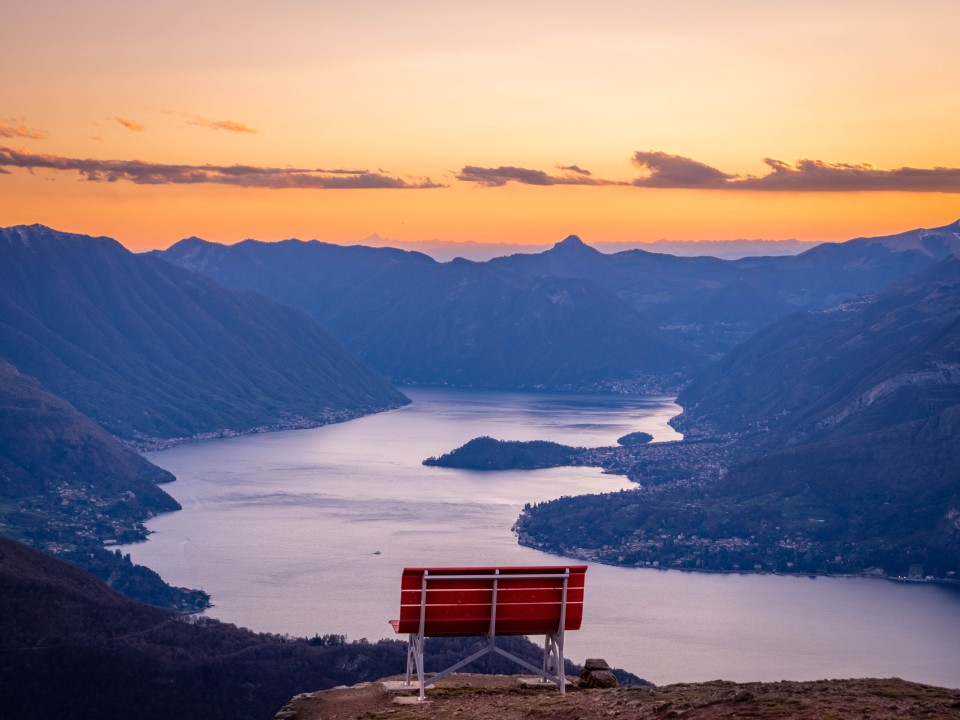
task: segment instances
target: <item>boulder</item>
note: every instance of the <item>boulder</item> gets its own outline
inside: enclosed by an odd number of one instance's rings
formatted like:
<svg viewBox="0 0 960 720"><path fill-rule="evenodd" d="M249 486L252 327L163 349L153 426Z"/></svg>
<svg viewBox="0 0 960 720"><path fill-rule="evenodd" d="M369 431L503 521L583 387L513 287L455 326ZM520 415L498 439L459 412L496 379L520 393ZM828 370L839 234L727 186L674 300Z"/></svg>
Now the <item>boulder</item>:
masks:
<svg viewBox="0 0 960 720"><path fill-rule="evenodd" d="M618 682L605 659L593 658L586 660L580 675L580 687L585 688L613 688L618 687Z"/></svg>

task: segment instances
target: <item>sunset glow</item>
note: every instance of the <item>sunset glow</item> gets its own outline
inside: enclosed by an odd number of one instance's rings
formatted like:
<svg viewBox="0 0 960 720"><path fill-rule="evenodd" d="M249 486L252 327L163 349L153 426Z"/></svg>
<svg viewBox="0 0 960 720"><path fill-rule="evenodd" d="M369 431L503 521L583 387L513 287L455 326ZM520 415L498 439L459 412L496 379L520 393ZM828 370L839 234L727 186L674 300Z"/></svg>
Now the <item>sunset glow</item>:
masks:
<svg viewBox="0 0 960 720"><path fill-rule="evenodd" d="M373 233L407 243L426 239L547 244L576 232L588 242L748 238L832 240L946 224L960 217L960 146L955 137L960 108L960 5L951 0L776 3L754 2L510 2L227 2L144 4L103 0L79 4L39 0L5 12L0 117L0 225L43 223L63 230L115 237L132 249L163 248L190 234L221 242L294 237L353 243Z"/></svg>

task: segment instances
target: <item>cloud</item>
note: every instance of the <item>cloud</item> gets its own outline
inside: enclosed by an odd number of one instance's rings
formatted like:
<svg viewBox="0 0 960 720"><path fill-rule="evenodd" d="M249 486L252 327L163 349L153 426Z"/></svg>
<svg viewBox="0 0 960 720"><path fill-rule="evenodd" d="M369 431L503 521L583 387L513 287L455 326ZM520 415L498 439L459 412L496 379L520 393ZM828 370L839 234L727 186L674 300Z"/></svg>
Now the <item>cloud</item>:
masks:
<svg viewBox="0 0 960 720"><path fill-rule="evenodd" d="M592 177L590 172L574 165L557 168L567 172L562 175L550 175L544 171L510 166L501 166L497 168L485 168L473 166L464 166L456 177L459 181L474 182L486 187L500 187L509 182L517 182L522 184L542 186L563 185L600 185L623 184L616 181L605 180Z"/></svg>
<svg viewBox="0 0 960 720"><path fill-rule="evenodd" d="M239 165L224 166L206 165L178 165L153 163L136 160L108 160L82 159L42 154L0 146L0 171L5 167L77 172L86 180L92 182L128 182L144 185L187 184L217 184L244 187L284 189L290 188L329 189L427 189L443 187L427 178L409 180L366 170L279 168Z"/></svg>
<svg viewBox="0 0 960 720"><path fill-rule="evenodd" d="M147 130L147 127L137 121L132 119L120 117L115 117L114 119L123 126L132 131L137 132L142 132Z"/></svg>
<svg viewBox="0 0 960 720"><path fill-rule="evenodd" d="M960 168L943 167L882 169L867 163L831 163L818 160L802 159L793 164L770 158L763 159L770 172L760 176L731 174L691 158L658 151L637 151L631 157L631 163L641 171L641 176L631 181L623 181L595 178L590 171L577 165L555 166L562 174L551 174L541 170L511 166L491 168L466 166L455 176L460 181L477 183L486 187L501 187L510 182L539 186L570 185L630 185L643 188L666 189L738 190L782 192L859 192L884 191L960 193Z"/></svg>
<svg viewBox="0 0 960 720"><path fill-rule="evenodd" d="M229 132L253 134L259 133L258 129L252 127L241 121L228 119L220 120L213 120L197 114L170 109L152 108L151 111L179 117L185 120L187 124L217 130L224 130Z"/></svg>
<svg viewBox="0 0 960 720"><path fill-rule="evenodd" d="M829 163L817 160L801 159L794 165L775 159L767 158L763 160L772 170L762 177L747 177L737 180L734 185L744 189L782 191L821 191L832 192L855 191L887 191L960 193L960 168L937 167L933 168L912 168L908 167L886 170L867 164Z"/></svg>
<svg viewBox="0 0 960 720"><path fill-rule="evenodd" d="M840 192L887 191L960 193L960 168L902 168L885 170L866 163L830 163L818 160L802 159L793 164L770 158L763 159L771 171L761 176L742 176L728 174L692 159L660 152L636 152L631 160L646 174L632 182L638 187L802 192Z"/></svg>
<svg viewBox="0 0 960 720"><path fill-rule="evenodd" d="M729 175L702 163L685 157L658 152L638 152L633 153L632 162L646 174L633 181L633 185L641 187L664 188L704 188L721 187L736 176Z"/></svg>
<svg viewBox="0 0 960 720"><path fill-rule="evenodd" d="M231 132L256 134L259 131L241 122L234 120L212 120L196 115L186 115L192 119L188 121L191 124L216 130L225 130Z"/></svg>
<svg viewBox="0 0 960 720"><path fill-rule="evenodd" d="M5 121L0 121L0 137L13 138L38 139L46 139L46 134L42 132L27 126L23 123L8 119Z"/></svg>

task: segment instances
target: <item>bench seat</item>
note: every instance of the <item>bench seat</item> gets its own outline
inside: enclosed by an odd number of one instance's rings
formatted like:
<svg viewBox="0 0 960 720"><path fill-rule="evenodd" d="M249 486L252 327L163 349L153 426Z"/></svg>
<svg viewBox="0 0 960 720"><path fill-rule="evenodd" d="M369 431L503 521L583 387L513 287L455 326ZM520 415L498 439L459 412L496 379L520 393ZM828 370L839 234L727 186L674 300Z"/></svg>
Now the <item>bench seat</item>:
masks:
<svg viewBox="0 0 960 720"><path fill-rule="evenodd" d="M563 635L565 631L579 629L582 621L586 566L528 566L429 568L405 568L401 578L400 619L389 621L395 632L408 634L407 684L415 665L420 683L420 699L424 698L424 687L488 652L495 652L511 659L564 689L563 666ZM423 647L424 637L481 636L488 638L487 647L426 681L423 672ZM495 636L543 634L546 638L543 668L538 669L495 645Z"/></svg>

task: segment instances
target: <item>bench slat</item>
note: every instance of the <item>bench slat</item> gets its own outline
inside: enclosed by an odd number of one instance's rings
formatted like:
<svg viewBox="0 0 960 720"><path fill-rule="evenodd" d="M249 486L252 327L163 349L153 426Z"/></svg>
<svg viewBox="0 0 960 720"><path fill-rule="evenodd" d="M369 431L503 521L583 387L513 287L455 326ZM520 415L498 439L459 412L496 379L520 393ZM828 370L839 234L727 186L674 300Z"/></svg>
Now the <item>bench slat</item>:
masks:
<svg viewBox="0 0 960 720"><path fill-rule="evenodd" d="M401 579L402 583L414 578L419 580L426 571L429 577L460 576L466 575L475 576L490 576L507 577L513 575L563 575L569 568L571 577L584 575L587 566L512 566L510 567L480 567L434 568L404 568Z"/></svg>
<svg viewBox="0 0 960 720"><path fill-rule="evenodd" d="M440 636L478 636L485 635L489 629L489 620L484 621L476 620L449 620L430 624L424 635L429 637ZM557 622L535 621L525 620L519 620L497 621L496 635L536 635L557 632ZM395 631L402 634L417 633L419 629L419 622L390 621Z"/></svg>
<svg viewBox="0 0 960 720"><path fill-rule="evenodd" d="M522 603L560 602L562 598L562 587L549 588L527 588L499 587L497 592L498 604ZM462 603L466 604L481 603L489 604L492 596L492 587L477 589L427 589L426 605ZM414 605L419 607L421 600L421 590L401 590L401 605ZM568 588L568 603L583 602L584 596L584 588Z"/></svg>
<svg viewBox="0 0 960 720"><path fill-rule="evenodd" d="M561 603L548 604L531 605L497 605L497 619L539 618L552 620L555 627L558 627L561 613ZM473 604L469 605L434 605L426 607L425 620L428 624L435 619L450 619L461 618L466 619L489 618L491 614L491 604ZM415 620L419 622L420 614L420 606L403 606L400 615L401 620ZM582 604L567 605L567 616L566 621L567 629L574 629L569 627L582 613Z"/></svg>
<svg viewBox="0 0 960 720"><path fill-rule="evenodd" d="M562 585L562 578L534 578L528 577L512 578L508 575L492 576L485 576L474 579L454 579L432 574L428 575L427 583L428 589L441 589L445 588L466 589L472 588L479 589L492 587L492 583L495 577L499 587L524 588L551 587L558 587ZM401 590L420 590L422 586L422 575L405 575L401 582ZM583 587L585 576L581 574L570 574L567 587Z"/></svg>

